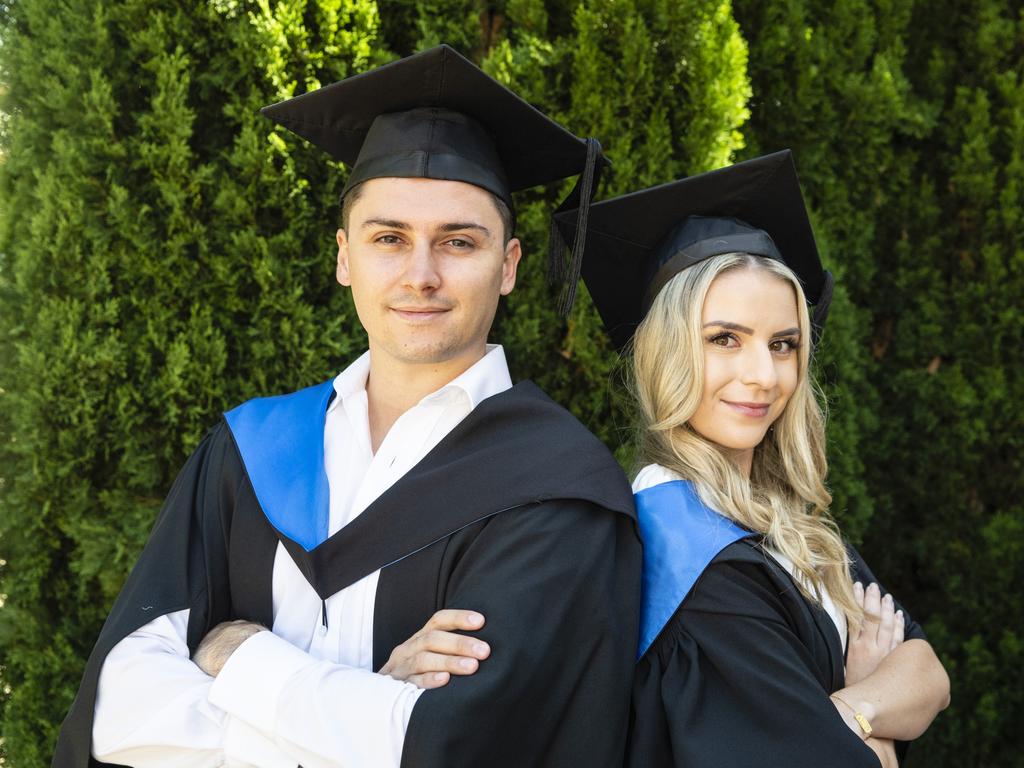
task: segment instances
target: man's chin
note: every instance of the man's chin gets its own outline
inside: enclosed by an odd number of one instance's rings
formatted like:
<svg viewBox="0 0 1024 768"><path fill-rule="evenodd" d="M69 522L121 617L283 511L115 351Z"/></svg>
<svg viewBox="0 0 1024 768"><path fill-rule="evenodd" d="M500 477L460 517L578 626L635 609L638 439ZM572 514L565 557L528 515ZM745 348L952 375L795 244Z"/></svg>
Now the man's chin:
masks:
<svg viewBox="0 0 1024 768"><path fill-rule="evenodd" d="M453 363L462 358L469 358L470 356L467 350L450 343L408 345L404 346L393 355L397 360L408 365L444 365Z"/></svg>

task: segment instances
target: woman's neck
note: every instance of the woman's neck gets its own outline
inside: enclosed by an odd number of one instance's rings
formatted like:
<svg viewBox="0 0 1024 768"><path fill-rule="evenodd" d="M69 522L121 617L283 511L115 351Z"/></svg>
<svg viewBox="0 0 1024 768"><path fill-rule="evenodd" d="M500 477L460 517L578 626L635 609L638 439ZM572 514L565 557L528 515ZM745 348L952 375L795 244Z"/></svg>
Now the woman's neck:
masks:
<svg viewBox="0 0 1024 768"><path fill-rule="evenodd" d="M751 474L754 448L742 449L733 449L723 448L724 455L737 466L743 476L749 480Z"/></svg>

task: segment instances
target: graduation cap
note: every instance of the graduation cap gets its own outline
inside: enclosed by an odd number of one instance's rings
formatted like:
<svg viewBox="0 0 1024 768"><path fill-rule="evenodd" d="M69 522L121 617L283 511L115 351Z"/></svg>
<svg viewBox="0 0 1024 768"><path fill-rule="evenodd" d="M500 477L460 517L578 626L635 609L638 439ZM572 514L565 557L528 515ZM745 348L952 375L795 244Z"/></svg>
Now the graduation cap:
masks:
<svg viewBox="0 0 1024 768"><path fill-rule="evenodd" d="M342 196L361 182L378 177L408 177L463 181L490 191L512 208L512 192L579 174L578 184L559 209L576 209L576 230L585 233L587 213L604 161L598 141L578 138L485 73L451 47L442 45L262 109L262 113L352 168ZM569 264L563 258L565 243L553 225L550 247L552 277L565 283L562 296L563 312L570 308L579 274L583 237L578 240Z"/></svg>
<svg viewBox="0 0 1024 768"><path fill-rule="evenodd" d="M826 319L834 282L831 274L822 268L790 150L785 150L720 169L597 203L590 207L590 223L585 235L585 258L582 265L583 278L613 342L620 350L630 340L658 292L679 271L716 255L734 252L745 252L782 261L798 275L808 301L815 306L812 318L815 343ZM554 221L568 241L575 236L575 210L557 211Z"/></svg>

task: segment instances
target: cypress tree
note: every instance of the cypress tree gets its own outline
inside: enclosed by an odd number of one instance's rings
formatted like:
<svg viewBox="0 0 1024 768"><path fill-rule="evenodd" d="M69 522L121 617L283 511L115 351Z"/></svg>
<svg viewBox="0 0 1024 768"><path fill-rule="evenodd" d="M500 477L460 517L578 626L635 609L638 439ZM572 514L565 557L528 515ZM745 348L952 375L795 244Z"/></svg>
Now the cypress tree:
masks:
<svg viewBox="0 0 1024 768"><path fill-rule="evenodd" d="M2 20L3 168L0 174L0 350L5 358L0 390L3 466L1 533L5 605L0 615L5 693L2 727L6 757L13 766L44 765L100 623L138 552L175 469L222 410L251 396L289 390L323 379L352 359L366 344L347 295L333 284L332 230L344 171L256 114L258 108L444 39L469 52L491 73L582 135L595 132L619 163L605 190L610 194L725 162L741 141L736 129L745 117L745 48L725 2L618 2L612 6L515 0L493 6L449 0L445 6L386 0L384 22L374 2L355 0L340 8L312 2L171 4L157 0L69 0L57 6L37 0L17 0ZM516 376L532 376L615 445L623 417L609 401L607 378L616 365L585 295L567 324L556 316L545 276L546 215L569 184L524 193L520 200L521 234L531 261L494 334L507 345ZM617 73L620 58L638 74L656 75L645 89Z"/></svg>
<svg viewBox="0 0 1024 768"><path fill-rule="evenodd" d="M418 39L384 30L389 48L403 53L451 34L453 19L473 19L476 37L464 38L468 50L479 51L482 67L578 135L597 137L614 164L600 186L599 198L679 178L684 174L726 164L743 142L738 130L747 116L746 46L731 15L731 4L714 0L615 0L611 2L544 3L539 0L510 0L505 3L483 3L478 0L447 0L448 17L436 17L431 3L419 3ZM628 464L631 420L622 386L619 356L607 344L597 315L582 284L575 308L566 322L555 313L556 297L546 283L546 244L550 209L571 190L572 181L549 189L529 191L518 195L519 230L525 253L517 287L500 311L492 339L504 343L514 378L531 378L578 416ZM400 0L388 0L381 7L404 6Z"/></svg>
<svg viewBox="0 0 1024 768"><path fill-rule="evenodd" d="M841 269L847 293L835 312L855 318L854 344L829 347L841 390L852 386L857 398L832 410L847 422L831 430L851 449L856 461L834 467L833 484L857 488L845 494L869 562L921 618L953 679L953 706L910 752L910 765L1016 765L1021 744L1022 695L1006 676L1021 664L1022 605L1011 586L1021 581L1024 523L1022 509L1020 340L1022 295L1021 246L1022 17L1012 2L877 4L865 2L790 2L783 4L738 0L737 15L750 40L754 91L749 139L753 146L794 145L830 262Z"/></svg>
<svg viewBox="0 0 1024 768"><path fill-rule="evenodd" d="M921 764L1008 766L1019 764L1024 697L1012 679L1024 660L1024 608L1015 588L1024 578L1024 465L1021 457L1024 385L1020 370L1024 297L1024 242L1020 223L1024 204L1024 18L1017 3L994 1L977 3L955 2L916 7L912 23L921 31L908 48L908 76L938 115L934 130L913 146L911 179L889 222L891 277L875 283L877 298L871 309L885 352L878 356L877 386L889 412L900 417L904 429L878 434L877 452L902 468L895 477L876 472L873 481L886 503L871 541L890 558L893 570L919 585L932 633L954 675L954 700L948 717L920 746Z"/></svg>
<svg viewBox="0 0 1024 768"><path fill-rule="evenodd" d="M867 375L871 365L870 318L862 308L870 298L870 281L879 266L873 248L877 223L905 171L898 152L902 142L934 119L911 93L902 69L909 11L899 4L878 8L866 0L837 3L796 0L784 3L737 0L736 15L751 45L752 117L745 131L751 155L792 147L825 265L835 274L837 286L825 336L818 357L818 373L829 402L829 483L834 496L833 509L848 535L858 542L872 519L876 499L865 484L865 461L874 431L879 428L877 394Z"/></svg>
<svg viewBox="0 0 1024 768"><path fill-rule="evenodd" d="M349 2L342 11L300 1L245 8L233 3L120 2L19 0L8 8L2 32L4 163L0 179L2 377L3 478L1 527L5 604L0 614L5 695L2 734L11 765L47 765L58 725L71 700L86 656L180 463L222 410L250 396L289 390L321 380L361 344L346 295L334 287L332 235L340 170L257 115L258 106L339 78L385 58L376 47L377 11L373 2Z"/></svg>

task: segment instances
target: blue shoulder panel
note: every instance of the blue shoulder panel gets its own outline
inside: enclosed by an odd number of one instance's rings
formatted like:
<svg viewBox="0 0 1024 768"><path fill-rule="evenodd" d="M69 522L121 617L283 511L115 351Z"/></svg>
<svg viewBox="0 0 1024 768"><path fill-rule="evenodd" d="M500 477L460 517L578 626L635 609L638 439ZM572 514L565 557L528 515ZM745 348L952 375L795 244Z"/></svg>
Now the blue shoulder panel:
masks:
<svg viewBox="0 0 1024 768"><path fill-rule="evenodd" d="M676 611L708 564L729 544L752 534L703 504L689 481L680 480L660 484L634 494L643 548L642 594L638 659L644 654Z"/></svg>
<svg viewBox="0 0 1024 768"><path fill-rule="evenodd" d="M224 414L234 438L258 500L269 521L278 531L310 551L327 538L329 525L329 489L324 464L324 431L327 405L333 392L333 379L321 384L286 395L251 400Z"/></svg>

